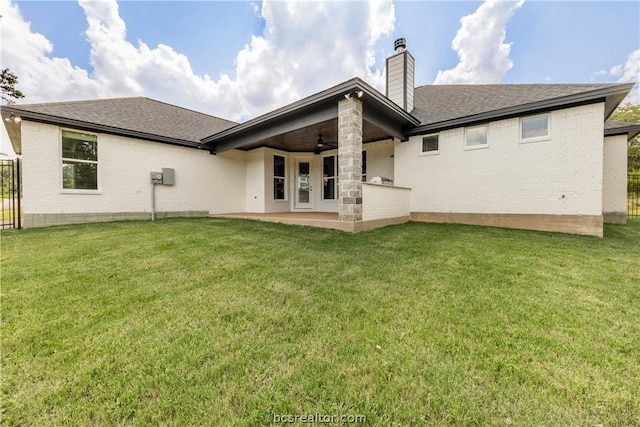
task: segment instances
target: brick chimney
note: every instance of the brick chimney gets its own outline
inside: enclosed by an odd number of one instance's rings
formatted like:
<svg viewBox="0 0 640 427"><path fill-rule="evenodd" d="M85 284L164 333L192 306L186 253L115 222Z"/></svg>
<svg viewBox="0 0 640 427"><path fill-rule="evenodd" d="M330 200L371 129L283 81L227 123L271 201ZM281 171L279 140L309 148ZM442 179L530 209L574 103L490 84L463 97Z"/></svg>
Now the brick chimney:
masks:
<svg viewBox="0 0 640 427"><path fill-rule="evenodd" d="M392 101L408 112L412 111L414 107L415 60L411 54L406 50L406 39L400 38L394 42L395 54L387 58L386 63L386 72L387 76L386 83L386 96Z"/></svg>

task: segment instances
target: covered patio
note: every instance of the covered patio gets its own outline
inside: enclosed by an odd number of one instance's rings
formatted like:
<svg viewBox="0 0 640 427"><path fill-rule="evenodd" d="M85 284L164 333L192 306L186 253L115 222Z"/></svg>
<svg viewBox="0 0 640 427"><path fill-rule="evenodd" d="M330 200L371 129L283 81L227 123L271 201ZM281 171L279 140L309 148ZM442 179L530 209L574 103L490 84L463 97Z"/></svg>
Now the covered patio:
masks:
<svg viewBox="0 0 640 427"><path fill-rule="evenodd" d="M409 217L409 189L365 182L367 177L363 172L363 144L386 143L390 150L385 160L390 163L388 169L393 175L393 143L408 140L405 130L418 124L418 120L363 81L356 78L204 139L204 146L213 156L233 150L256 153L261 149L286 154L291 172L288 176L291 197L275 206L276 197L262 191L263 201L257 196L247 195L248 205L247 212L233 213L226 216L240 217L332 228L353 232L407 221ZM314 186L322 187L322 180L335 179L337 205L333 205L337 212L326 212L326 206L300 203L299 196L308 197ZM279 175L273 171L273 158L258 153L258 162L262 162L261 171L265 188ZM334 177L325 172L319 158L333 153L337 154ZM312 178L314 172L319 178Z"/></svg>

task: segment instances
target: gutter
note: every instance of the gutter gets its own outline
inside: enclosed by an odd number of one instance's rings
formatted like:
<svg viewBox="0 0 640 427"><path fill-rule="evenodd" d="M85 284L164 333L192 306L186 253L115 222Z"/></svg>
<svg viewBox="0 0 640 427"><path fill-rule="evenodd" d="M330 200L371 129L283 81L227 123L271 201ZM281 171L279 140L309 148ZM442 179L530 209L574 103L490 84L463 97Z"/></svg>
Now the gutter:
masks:
<svg viewBox="0 0 640 427"><path fill-rule="evenodd" d="M47 114L24 110L16 106L2 106L2 113L12 113L19 116L24 119L36 122L57 125L62 125L82 130L98 132L141 139L192 148L201 148L200 143L192 141L180 139L120 128L56 116Z"/></svg>
<svg viewBox="0 0 640 427"><path fill-rule="evenodd" d="M606 136L627 135L629 140L640 133L640 123L631 122L615 121L605 122L605 126L604 135ZM607 127L608 123L611 127Z"/></svg>
<svg viewBox="0 0 640 427"><path fill-rule="evenodd" d="M478 123L519 116L524 113L529 114L533 114L553 110L563 106L565 107L582 105L600 102L606 102L609 97L619 96L622 98L614 104L617 105L628 93L634 85L634 83L626 83L611 87L555 98L539 101L481 113L416 127L407 131L407 135L411 136L465 126ZM609 116L611 112L605 111L605 118ZM615 109L615 105L611 110Z"/></svg>

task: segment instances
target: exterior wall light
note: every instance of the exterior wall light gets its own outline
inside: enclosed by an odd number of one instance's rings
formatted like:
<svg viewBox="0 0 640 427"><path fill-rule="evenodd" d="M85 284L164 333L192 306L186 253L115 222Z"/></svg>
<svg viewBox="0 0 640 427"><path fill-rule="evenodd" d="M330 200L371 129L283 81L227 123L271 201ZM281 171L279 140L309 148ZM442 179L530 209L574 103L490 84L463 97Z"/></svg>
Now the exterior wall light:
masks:
<svg viewBox="0 0 640 427"><path fill-rule="evenodd" d="M16 124L21 122L21 117L17 116L13 113L11 113L11 114L9 117L5 118L5 121L12 123L16 123Z"/></svg>

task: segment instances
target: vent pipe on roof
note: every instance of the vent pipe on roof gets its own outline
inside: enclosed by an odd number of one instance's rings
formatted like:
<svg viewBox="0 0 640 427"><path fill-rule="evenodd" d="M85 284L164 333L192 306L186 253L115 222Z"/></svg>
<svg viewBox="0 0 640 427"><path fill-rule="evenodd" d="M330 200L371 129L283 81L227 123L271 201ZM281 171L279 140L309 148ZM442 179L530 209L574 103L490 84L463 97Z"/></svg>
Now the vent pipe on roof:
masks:
<svg viewBox="0 0 640 427"><path fill-rule="evenodd" d="M387 75L386 82L386 96L392 101L408 112L412 111L414 107L415 62L414 58L406 49L406 39L400 38L394 42L395 54L386 59L386 71Z"/></svg>

